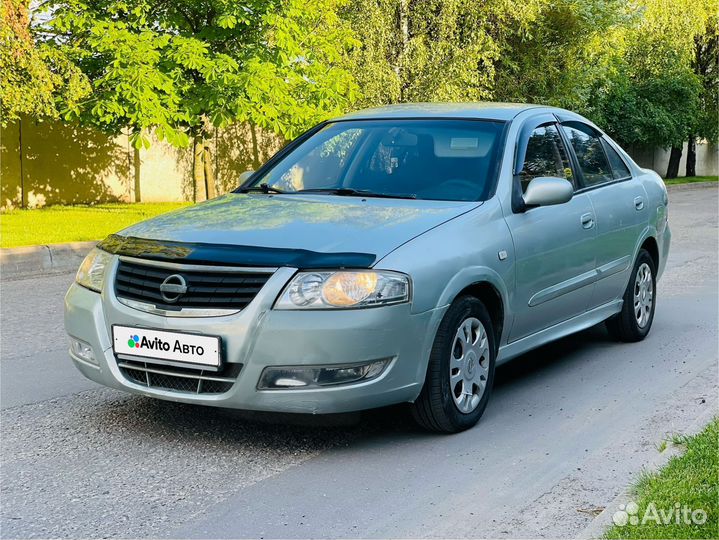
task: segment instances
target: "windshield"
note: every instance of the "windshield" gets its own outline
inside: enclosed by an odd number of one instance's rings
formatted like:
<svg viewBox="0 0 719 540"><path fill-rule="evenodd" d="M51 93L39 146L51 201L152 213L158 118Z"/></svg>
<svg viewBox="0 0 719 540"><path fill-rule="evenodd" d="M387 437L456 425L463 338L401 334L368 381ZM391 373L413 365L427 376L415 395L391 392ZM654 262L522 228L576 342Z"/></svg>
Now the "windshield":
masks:
<svg viewBox="0 0 719 540"><path fill-rule="evenodd" d="M466 201L486 200L492 193L496 182L499 149L502 139L504 122L470 120L417 119L339 121L328 124L299 144L269 169L256 177L243 188L262 187L265 192L273 191L291 193L307 191L351 195Z"/></svg>

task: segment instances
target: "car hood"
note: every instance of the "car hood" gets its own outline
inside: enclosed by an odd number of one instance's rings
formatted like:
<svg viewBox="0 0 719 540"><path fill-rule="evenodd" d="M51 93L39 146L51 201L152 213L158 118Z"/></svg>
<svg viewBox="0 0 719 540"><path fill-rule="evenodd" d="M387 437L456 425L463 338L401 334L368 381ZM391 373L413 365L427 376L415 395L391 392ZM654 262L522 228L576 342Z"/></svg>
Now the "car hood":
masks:
<svg viewBox="0 0 719 540"><path fill-rule="evenodd" d="M323 195L300 195L231 194L159 216L132 226L120 232L119 236L173 242L303 250L322 253L353 252L373 254L378 260L400 245L430 229L479 206L479 202L433 201L350 197Z"/></svg>

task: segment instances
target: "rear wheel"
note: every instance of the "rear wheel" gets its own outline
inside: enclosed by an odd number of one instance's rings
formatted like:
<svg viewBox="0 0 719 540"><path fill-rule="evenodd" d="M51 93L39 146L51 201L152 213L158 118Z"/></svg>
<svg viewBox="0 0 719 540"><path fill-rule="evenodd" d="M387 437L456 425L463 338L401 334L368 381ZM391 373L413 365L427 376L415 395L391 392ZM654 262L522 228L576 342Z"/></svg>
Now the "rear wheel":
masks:
<svg viewBox="0 0 719 540"><path fill-rule="evenodd" d="M490 396L494 377L495 359L496 354L492 321L485 306L475 297L465 296L456 299L445 315L437 332L430 357L425 383L419 397L412 406L413 415L418 424L428 430L449 433L462 431L475 425L483 413Z"/></svg>
<svg viewBox="0 0 719 540"><path fill-rule="evenodd" d="M606 321L607 328L614 337L624 342L635 342L643 340L650 331L654 316L656 301L655 263L648 251L642 249L639 253L623 298L623 306L621 312Z"/></svg>

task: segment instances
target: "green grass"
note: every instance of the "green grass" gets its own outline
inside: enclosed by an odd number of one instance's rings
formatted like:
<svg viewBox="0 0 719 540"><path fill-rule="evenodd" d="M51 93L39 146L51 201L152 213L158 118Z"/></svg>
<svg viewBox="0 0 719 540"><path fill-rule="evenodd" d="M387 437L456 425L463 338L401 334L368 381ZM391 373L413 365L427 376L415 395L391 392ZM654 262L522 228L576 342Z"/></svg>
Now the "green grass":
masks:
<svg viewBox="0 0 719 540"><path fill-rule="evenodd" d="M78 241L99 240L110 234L137 222L187 205L189 203L143 203L127 204L113 203L109 204L65 206L51 206L43 209L23 210L14 210L0 213L0 244L2 248ZM719 181L718 176L699 176L678 178L664 181L668 185L710 181L715 182Z"/></svg>
<svg viewBox="0 0 719 540"><path fill-rule="evenodd" d="M670 185L690 183L703 182L715 182L719 181L719 176L696 176L692 177L682 177L671 179L664 179L666 185Z"/></svg>
<svg viewBox="0 0 719 540"><path fill-rule="evenodd" d="M637 525L613 526L604 537L612 539L658 539L719 538L719 419L715 419L703 432L693 437L681 437L673 439L673 444L678 444L686 448L682 455L671 458L667 465L658 472L643 475L637 484L634 501L639 507ZM678 525L672 516L670 524L656 523L652 519L640 524L650 502L654 504L657 510L671 511L676 504L685 505L692 510L703 509L708 514L704 525L684 524L681 516Z"/></svg>
<svg viewBox="0 0 719 540"><path fill-rule="evenodd" d="M115 203L109 204L66 206L53 206L41 209L25 210L12 210L0 214L0 247L4 248L11 247L80 241L99 240L130 225L143 220L187 205L189 203L146 203L126 204Z"/></svg>

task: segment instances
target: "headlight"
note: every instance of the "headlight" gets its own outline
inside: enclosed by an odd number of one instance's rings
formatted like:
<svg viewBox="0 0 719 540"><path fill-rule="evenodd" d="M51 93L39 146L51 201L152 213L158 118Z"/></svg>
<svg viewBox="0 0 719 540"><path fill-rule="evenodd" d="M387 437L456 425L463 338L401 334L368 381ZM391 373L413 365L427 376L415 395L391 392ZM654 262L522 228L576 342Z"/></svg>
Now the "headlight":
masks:
<svg viewBox="0 0 719 540"><path fill-rule="evenodd" d="M112 260L112 255L95 247L86 257L83 261L76 275L76 281L79 285L98 292L102 292L102 287L106 270Z"/></svg>
<svg viewBox="0 0 719 540"><path fill-rule="evenodd" d="M409 300L409 277L395 271L361 271L313 272L300 272L292 280L280 296L275 305L275 309L285 309L289 310L306 309L358 308L405 302Z"/></svg>

